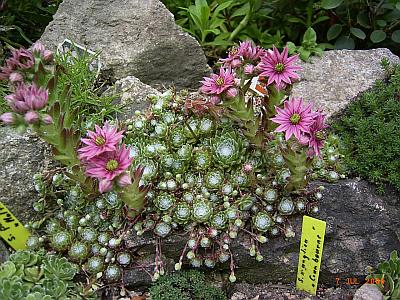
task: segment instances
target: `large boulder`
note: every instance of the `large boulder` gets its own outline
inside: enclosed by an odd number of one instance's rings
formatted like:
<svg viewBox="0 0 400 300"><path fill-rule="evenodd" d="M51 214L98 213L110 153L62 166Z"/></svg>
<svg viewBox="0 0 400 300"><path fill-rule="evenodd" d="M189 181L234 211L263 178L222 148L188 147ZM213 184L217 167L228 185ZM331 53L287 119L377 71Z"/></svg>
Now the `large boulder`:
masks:
<svg viewBox="0 0 400 300"><path fill-rule="evenodd" d="M327 222L327 227L319 282L329 286L334 286L337 278L342 278L344 283L345 278L356 276L367 275L367 267L376 265L379 261L388 259L390 252L395 249L400 249L400 221L398 217L400 213L400 198L398 193L388 189L385 195L378 195L373 185L361 180L352 179L340 181L334 184L322 183L325 188L320 205L320 212L316 217ZM261 246L261 251L264 255L264 259L261 263L249 256L249 243L241 234L232 246L234 262L237 268L235 272L238 280L250 283L292 283L296 281L302 217L298 216L291 220L296 236L290 239L276 238ZM144 266L149 265L155 254L154 240L149 236L138 238L133 234L129 243L133 252L138 255L138 265ZM174 265L168 262L177 261L181 253L178 249L183 249L187 236L175 235L164 240L161 249L167 263L167 269ZM151 278L140 267L125 272L125 285L136 287L151 283ZM223 265L218 268L228 269L230 265ZM152 273L152 266L147 270ZM226 269L225 274L229 273Z"/></svg>
<svg viewBox="0 0 400 300"><path fill-rule="evenodd" d="M133 76L128 76L121 79L116 82L113 87L112 87L106 91L106 95L116 95L116 99L114 101L115 104L122 105L122 111L118 115L118 120L126 120L132 117L137 110L144 111L149 105L149 95L158 95L161 93L150 86L143 83L137 78Z"/></svg>
<svg viewBox="0 0 400 300"><path fill-rule="evenodd" d="M315 56L311 58L311 63L299 63L303 69L300 73L301 81L293 85L292 95L298 97L302 97L306 100L314 103L316 108L322 108L329 116L333 115L343 109L360 93L371 88L376 80L384 80L387 76L381 65L382 59L387 58L391 64L400 63L400 59L389 50L384 48L379 49L363 50L340 50L326 51L322 57Z"/></svg>
<svg viewBox="0 0 400 300"><path fill-rule="evenodd" d="M38 217L32 207L33 203L38 199L38 194L34 188L33 179L33 175L42 171L45 166L49 163L48 156L48 149L44 143L40 141L38 137L28 133L20 134L11 127L0 127L0 200L23 224ZM7 252L2 244L0 246L0 262L7 258Z"/></svg>
<svg viewBox="0 0 400 300"><path fill-rule="evenodd" d="M143 82L152 86L168 85L174 85L178 88L197 88L201 79L209 70L204 53L196 40L188 34L182 31L175 23L173 16L159 0L132 0L128 1L112 0L90 0L86 1L74 0L64 0L40 39L44 44L53 49L66 38L95 51L101 51L101 59L104 64L104 71L114 79L120 79L130 75L136 76Z"/></svg>

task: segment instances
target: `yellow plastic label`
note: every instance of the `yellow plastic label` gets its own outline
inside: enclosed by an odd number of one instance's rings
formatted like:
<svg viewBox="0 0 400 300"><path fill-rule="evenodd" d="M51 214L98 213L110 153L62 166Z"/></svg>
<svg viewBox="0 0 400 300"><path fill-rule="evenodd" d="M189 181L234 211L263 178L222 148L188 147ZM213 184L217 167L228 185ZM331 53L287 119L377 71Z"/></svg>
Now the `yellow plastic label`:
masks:
<svg viewBox="0 0 400 300"><path fill-rule="evenodd" d="M319 274L322 257L323 246L326 226L326 222L307 216L303 216L302 233L299 256L298 270L296 282L296 289L308 292L313 295L316 295Z"/></svg>
<svg viewBox="0 0 400 300"><path fill-rule="evenodd" d="M22 249L26 249L26 242L30 234L29 232L17 219L7 208L1 201L0 203L0 235L13 249L17 250Z"/></svg>

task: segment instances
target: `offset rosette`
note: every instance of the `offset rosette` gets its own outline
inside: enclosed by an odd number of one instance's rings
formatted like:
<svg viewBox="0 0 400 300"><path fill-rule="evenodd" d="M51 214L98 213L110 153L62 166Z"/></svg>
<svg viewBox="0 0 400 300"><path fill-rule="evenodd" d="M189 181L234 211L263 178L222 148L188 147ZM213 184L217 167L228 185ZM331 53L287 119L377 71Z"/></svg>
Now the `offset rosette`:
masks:
<svg viewBox="0 0 400 300"><path fill-rule="evenodd" d="M211 203L207 201L201 200L202 201L198 201L193 204L193 210L192 214L195 221L200 222L207 222L212 215L213 211L212 205Z"/></svg>
<svg viewBox="0 0 400 300"><path fill-rule="evenodd" d="M232 132L225 132L213 138L210 142L214 160L218 165L229 168L233 166L241 163L241 160L245 150L242 139L239 135Z"/></svg>
<svg viewBox="0 0 400 300"><path fill-rule="evenodd" d="M165 193L160 193L160 194L154 201L155 206L160 210L163 211L165 211L169 209L175 204L176 200L172 195Z"/></svg>
<svg viewBox="0 0 400 300"><path fill-rule="evenodd" d="M273 221L269 214L265 212L261 211L262 212L258 212L253 218L253 224L256 229L261 232L265 232L273 225Z"/></svg>
<svg viewBox="0 0 400 300"><path fill-rule="evenodd" d="M174 214L174 221L176 221L178 223L185 223L190 220L191 210L188 204L184 202L181 203L180 203L175 207Z"/></svg>
<svg viewBox="0 0 400 300"><path fill-rule="evenodd" d="M215 190L220 188L224 180L224 173L220 171L216 170L212 170L214 171L209 171L205 176L205 182L204 182L206 187L211 190Z"/></svg>

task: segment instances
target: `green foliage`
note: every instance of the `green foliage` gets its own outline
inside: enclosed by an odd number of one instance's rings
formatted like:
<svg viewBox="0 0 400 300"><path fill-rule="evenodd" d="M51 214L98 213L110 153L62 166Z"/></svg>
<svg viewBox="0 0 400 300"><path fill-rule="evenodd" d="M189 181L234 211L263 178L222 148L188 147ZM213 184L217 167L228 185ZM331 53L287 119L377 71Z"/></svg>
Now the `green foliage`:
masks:
<svg viewBox="0 0 400 300"><path fill-rule="evenodd" d="M220 54L232 43L250 39L264 48L270 48L273 44L280 48L288 44L292 52L297 52L303 60L308 60L310 55L320 55L324 49L330 48L343 49L363 49L377 47L386 47L399 54L400 32L400 3L396 0L371 1L363 0L353 0L349 1L337 0L308 1L282 0L265 1L257 0L248 1L214 0L191 0L179 1L179 6L176 1L164 0L165 5L173 12L179 25L196 37L206 51L207 56L213 59Z"/></svg>
<svg viewBox="0 0 400 300"><path fill-rule="evenodd" d="M223 300L227 298L223 291L210 285L206 282L204 274L197 271L192 270L188 271L183 271L163 276L156 282L152 286L149 291L152 300Z"/></svg>
<svg viewBox="0 0 400 300"><path fill-rule="evenodd" d="M394 72L387 83L380 81L377 82L372 90L364 93L355 101L350 104L344 117L339 121L333 125L334 129L343 140L346 151L345 163L351 171L364 177L372 182L381 185L386 182L390 183L400 190L400 125L398 121L400 117L400 66L396 66ZM386 67L387 71L391 68Z"/></svg>
<svg viewBox="0 0 400 300"><path fill-rule="evenodd" d="M82 129L93 128L95 124L100 124L106 119L110 119L116 116L116 114L121 108L112 103L116 96L100 95L104 84L98 81L96 72L92 70L91 63L97 59L98 55L92 55L86 52L81 51L76 56L74 47L68 52L55 55L55 63L61 71L57 79L58 90L62 92L66 87L70 88L71 100L71 108L76 111L76 115L82 123L85 128L79 128L79 123L74 124L76 129Z"/></svg>
<svg viewBox="0 0 400 300"><path fill-rule="evenodd" d="M400 260L397 252L395 250L391 252L389 260L379 263L377 270L367 277L367 279L373 278L377 285L380 289L384 295L384 300L395 300L400 299Z"/></svg>
<svg viewBox="0 0 400 300"><path fill-rule="evenodd" d="M1 16L0 17L0 50L2 44L7 46L18 47L24 46L27 47L31 45L33 41L39 39L48 23L52 20L52 16L56 11L62 0L53 0L49 1L39 0L6 0L1 2L0 7Z"/></svg>
<svg viewBox="0 0 400 300"><path fill-rule="evenodd" d="M27 299L35 300L44 299L95 299L93 294L90 292L83 294L83 288L72 281L78 270L77 266L67 261L67 258L62 258L52 255L47 255L43 249L37 252L25 250L23 251L18 251L11 255L9 260L0 266L0 299L20 300Z"/></svg>
<svg viewBox="0 0 400 300"><path fill-rule="evenodd" d="M335 48L340 49L360 49L378 47L387 47L398 53L400 41L400 22L398 21L400 17L400 2L396 0L370 1L365 1L353 0L349 1L333 0L325 0L321 2L322 8L327 10L326 12L331 15L330 22L330 26L326 34L327 41L335 42Z"/></svg>

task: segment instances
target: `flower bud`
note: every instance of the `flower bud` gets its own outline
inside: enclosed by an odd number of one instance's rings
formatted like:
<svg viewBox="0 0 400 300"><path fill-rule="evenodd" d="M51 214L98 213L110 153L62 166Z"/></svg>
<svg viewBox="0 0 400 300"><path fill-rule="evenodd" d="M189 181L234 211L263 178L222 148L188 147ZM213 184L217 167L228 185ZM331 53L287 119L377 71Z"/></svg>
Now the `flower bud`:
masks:
<svg viewBox="0 0 400 300"><path fill-rule="evenodd" d="M53 123L53 120L51 116L47 114L45 116L44 114L42 121L43 119L44 124L49 125Z"/></svg>
<svg viewBox="0 0 400 300"><path fill-rule="evenodd" d="M24 116L25 121L29 124L33 124L38 123L39 119L39 114L35 111L28 111Z"/></svg>
<svg viewBox="0 0 400 300"><path fill-rule="evenodd" d="M49 50L45 50L43 53L43 60L47 62L52 60L53 58L53 52Z"/></svg>
<svg viewBox="0 0 400 300"><path fill-rule="evenodd" d="M236 68L240 66L241 64L241 60L239 59L233 59L231 63L231 67L234 68Z"/></svg>
<svg viewBox="0 0 400 300"><path fill-rule="evenodd" d="M5 113L4 112L1 116L0 114L0 121L2 121L4 123L10 125L15 123L13 122L15 122L13 113L9 112Z"/></svg>
<svg viewBox="0 0 400 300"><path fill-rule="evenodd" d="M236 281L236 278L233 272L232 272L229 277L229 281L233 283L234 282Z"/></svg>
<svg viewBox="0 0 400 300"><path fill-rule="evenodd" d="M122 174L117 178L117 183L121 188L122 186L122 188L127 186L131 184L132 183L130 175L126 172Z"/></svg>
<svg viewBox="0 0 400 300"><path fill-rule="evenodd" d="M232 88L229 88L226 92L226 96L229 98L233 98L237 96L238 92L236 88L230 87Z"/></svg>
<svg viewBox="0 0 400 300"><path fill-rule="evenodd" d="M104 179L99 182L99 192L102 193L106 192L112 189L112 181L111 181Z"/></svg>
<svg viewBox="0 0 400 300"><path fill-rule="evenodd" d="M244 68L244 73L248 75L249 75L253 74L255 66L254 68L254 65L250 64L246 64L246 66Z"/></svg>
<svg viewBox="0 0 400 300"><path fill-rule="evenodd" d="M23 81L23 77L20 73L16 72L14 72L10 74L9 78L10 82L14 83L17 82L21 82Z"/></svg>

